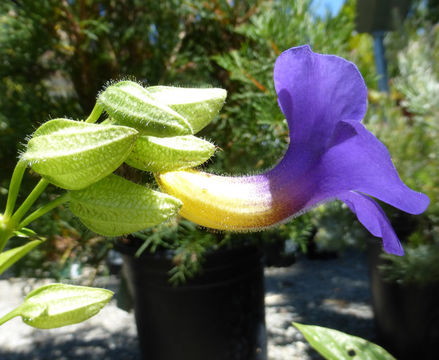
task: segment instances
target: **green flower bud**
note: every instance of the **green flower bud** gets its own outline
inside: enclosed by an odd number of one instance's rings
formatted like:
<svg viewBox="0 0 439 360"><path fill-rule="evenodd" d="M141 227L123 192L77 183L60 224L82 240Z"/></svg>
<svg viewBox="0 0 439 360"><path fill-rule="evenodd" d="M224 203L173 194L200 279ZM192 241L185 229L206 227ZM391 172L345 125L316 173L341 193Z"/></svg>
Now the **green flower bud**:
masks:
<svg viewBox="0 0 439 360"><path fill-rule="evenodd" d="M194 134L198 132L211 122L221 109L225 101L227 94L226 90L218 88L185 88L162 86L147 87L147 91L159 102L168 106L184 117L191 125Z"/></svg>
<svg viewBox="0 0 439 360"><path fill-rule="evenodd" d="M191 126L184 117L166 105L155 100L153 96L144 88L135 82L129 81L122 81L106 88L99 96L97 101L111 117L121 124L132 127L136 129L143 134L162 137L167 136L184 135L193 133Z"/></svg>
<svg viewBox="0 0 439 360"><path fill-rule="evenodd" d="M118 236L127 234L157 225L176 215L182 205L181 201L169 195L149 189L118 176L112 174L100 181L84 189L70 192L70 211L80 219L83 224L96 233L106 236Z"/></svg>
<svg viewBox="0 0 439 360"><path fill-rule="evenodd" d="M131 153L125 161L128 165L144 171L159 172L163 172L195 167L205 162L212 156L215 151L215 146L209 142L191 135L181 136L161 138L149 136L140 136L137 141Z"/></svg>
<svg viewBox="0 0 439 360"><path fill-rule="evenodd" d="M50 284L39 288L29 293L22 304L11 312L0 319L1 324L16 316L21 316L23 321L27 324L34 327L44 329L54 328L79 323L90 318L99 312L111 298L114 293L108 290L88 287L59 284Z"/></svg>
<svg viewBox="0 0 439 360"><path fill-rule="evenodd" d="M22 158L30 163L32 169L54 184L62 188L74 190L84 188L110 174L123 163L134 145L138 132L130 127L98 124L92 124L65 119L55 119L45 123L37 129L28 143L26 151L22 154Z"/></svg>

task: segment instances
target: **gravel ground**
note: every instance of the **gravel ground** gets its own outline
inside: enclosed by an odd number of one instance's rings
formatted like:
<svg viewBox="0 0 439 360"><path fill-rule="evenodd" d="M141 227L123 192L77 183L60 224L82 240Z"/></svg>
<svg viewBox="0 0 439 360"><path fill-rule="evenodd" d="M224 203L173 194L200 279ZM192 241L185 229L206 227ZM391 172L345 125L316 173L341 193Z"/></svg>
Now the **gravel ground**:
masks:
<svg viewBox="0 0 439 360"><path fill-rule="evenodd" d="M330 327L374 341L373 315L370 305L370 295L366 260L364 254L350 252L337 259L325 260L309 260L301 257L293 266L282 268L267 268L265 272L266 278L266 314L269 360L309 360L320 359L319 355L310 348L301 335L290 323L293 321ZM0 359L5 360L77 360L112 359L140 360L133 314L117 309L115 301L111 301L99 314L85 323L52 330L38 330L27 326L17 317L0 327ZM0 280L0 311L2 315L21 303L23 296L32 289L43 284L41 280L37 282L27 279ZM118 278L112 277L99 284L115 291L118 287Z"/></svg>
<svg viewBox="0 0 439 360"><path fill-rule="evenodd" d="M285 268L268 268L265 273L266 283L266 291L265 302L268 342L268 348L269 360L297 360L322 359L315 351L311 350L301 334L291 325L292 321L307 324L318 325L332 328L374 341L374 331L373 314L370 303L369 276L365 254L348 252L342 258L327 260L313 260L301 259L291 267Z"/></svg>

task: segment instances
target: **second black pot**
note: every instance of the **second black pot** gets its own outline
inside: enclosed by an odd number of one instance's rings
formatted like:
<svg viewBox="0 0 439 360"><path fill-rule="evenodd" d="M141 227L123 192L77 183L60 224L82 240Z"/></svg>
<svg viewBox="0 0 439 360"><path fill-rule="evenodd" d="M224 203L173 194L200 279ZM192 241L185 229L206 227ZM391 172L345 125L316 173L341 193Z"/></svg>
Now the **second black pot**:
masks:
<svg viewBox="0 0 439 360"><path fill-rule="evenodd" d="M378 268L383 262L379 255L382 251L381 247L376 244L369 244L369 254L372 300L376 326L378 343L400 360L425 359L439 359L439 282L425 286L415 284L405 285L384 280Z"/></svg>

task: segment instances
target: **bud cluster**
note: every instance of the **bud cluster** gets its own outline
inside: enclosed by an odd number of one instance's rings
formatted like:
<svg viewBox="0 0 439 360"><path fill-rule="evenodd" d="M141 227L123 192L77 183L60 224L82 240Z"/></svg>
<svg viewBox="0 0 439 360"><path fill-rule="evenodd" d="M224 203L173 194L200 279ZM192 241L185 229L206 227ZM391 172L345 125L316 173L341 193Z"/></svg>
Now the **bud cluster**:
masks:
<svg viewBox="0 0 439 360"><path fill-rule="evenodd" d="M215 145L194 135L212 121L223 105L226 97L226 90L213 88L199 89L156 86L145 88L133 81L121 81L106 88L99 96L91 117L86 122L66 119L54 119L40 126L32 136L22 157L33 169L49 182L68 191L68 198L72 212L91 230L102 235L117 236L141 230L158 224L176 215L181 207L181 201L173 197L134 183L112 173L123 163L143 171L159 173L196 167L209 159L215 153ZM103 110L107 113L108 119L100 124L91 123L98 119Z"/></svg>

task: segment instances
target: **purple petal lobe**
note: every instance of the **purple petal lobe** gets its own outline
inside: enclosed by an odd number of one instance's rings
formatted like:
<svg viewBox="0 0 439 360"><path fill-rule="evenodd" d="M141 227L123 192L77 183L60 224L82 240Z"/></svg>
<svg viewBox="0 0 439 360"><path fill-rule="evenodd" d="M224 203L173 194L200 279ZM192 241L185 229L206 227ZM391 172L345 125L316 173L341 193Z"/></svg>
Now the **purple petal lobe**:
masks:
<svg viewBox="0 0 439 360"><path fill-rule="evenodd" d="M353 190L373 196L387 203L408 213L415 214L423 213L429 204L428 197L407 187L401 180L391 160L390 154L384 145L358 121L341 121L337 126L330 141L331 145L322 156L319 163L314 170L314 177L320 178L319 187L320 194L335 195L342 191Z"/></svg>
<svg viewBox="0 0 439 360"><path fill-rule="evenodd" d="M341 120L354 120L361 121L367 109L367 90L362 77L355 65L349 61L333 55L324 55L313 53L308 45L287 50L280 55L276 61L274 71L274 81L279 104L289 124L291 140L300 143L314 144L318 148L324 147L332 133L337 122Z"/></svg>
<svg viewBox="0 0 439 360"><path fill-rule="evenodd" d="M401 256L404 255L404 251L399 240L392 227L387 217L382 209L375 201L368 197L358 193L350 191L339 195L338 197L341 201L345 202L350 209L355 213L359 221L375 236L383 239L384 250L389 253Z"/></svg>

